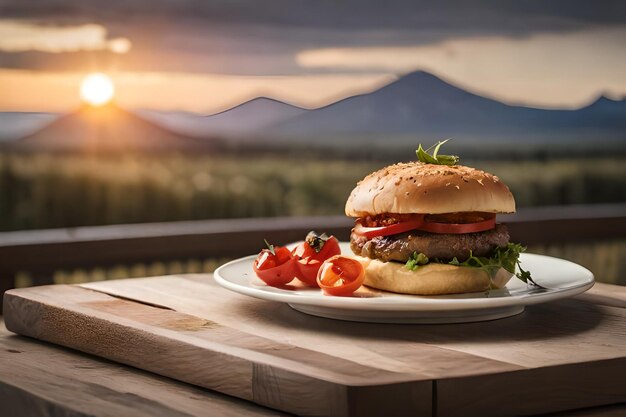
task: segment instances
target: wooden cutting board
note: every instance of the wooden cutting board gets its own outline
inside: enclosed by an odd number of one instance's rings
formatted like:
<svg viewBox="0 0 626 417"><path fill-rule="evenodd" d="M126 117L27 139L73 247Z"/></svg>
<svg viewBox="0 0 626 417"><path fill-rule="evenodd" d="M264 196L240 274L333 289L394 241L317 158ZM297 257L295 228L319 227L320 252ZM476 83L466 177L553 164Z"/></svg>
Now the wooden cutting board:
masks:
<svg viewBox="0 0 626 417"><path fill-rule="evenodd" d="M441 325L394 325L344 322L310 316L292 310L285 304L254 299L219 288L209 275L187 275L100 282L76 286L59 285L12 290L5 293L4 312L7 329L14 332L65 346L295 414L328 416L405 415L499 415L543 413L626 402L626 288L599 285L580 298L527 307L524 314L491 322Z"/></svg>

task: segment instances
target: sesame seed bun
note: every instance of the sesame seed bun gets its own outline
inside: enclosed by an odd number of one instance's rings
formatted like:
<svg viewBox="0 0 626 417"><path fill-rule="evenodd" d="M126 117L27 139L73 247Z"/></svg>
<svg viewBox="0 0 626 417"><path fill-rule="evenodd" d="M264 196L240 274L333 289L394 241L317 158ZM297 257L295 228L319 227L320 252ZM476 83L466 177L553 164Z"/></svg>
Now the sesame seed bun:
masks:
<svg viewBox="0 0 626 417"><path fill-rule="evenodd" d="M507 186L497 177L484 171L460 165L451 166L427 164L420 162L408 162L388 166L367 176L357 184L347 201L345 209L346 216L357 217L387 213L409 214L422 213L434 214L476 211L480 212L507 213L515 212L515 201Z"/></svg>

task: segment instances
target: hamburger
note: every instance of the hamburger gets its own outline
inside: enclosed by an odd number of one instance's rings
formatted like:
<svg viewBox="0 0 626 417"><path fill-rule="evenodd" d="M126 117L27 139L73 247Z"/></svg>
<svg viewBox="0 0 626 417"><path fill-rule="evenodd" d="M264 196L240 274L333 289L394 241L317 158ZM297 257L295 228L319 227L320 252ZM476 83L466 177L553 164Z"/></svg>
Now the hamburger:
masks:
<svg viewBox="0 0 626 417"><path fill-rule="evenodd" d="M529 273L519 267L519 256L525 248L509 241L510 236L506 226L495 221L497 213L515 213L515 201L509 189L498 177L484 171L457 164L459 157L437 154L441 141L431 156L420 146L417 152L419 161L395 164L381 169L367 176L357 184L346 202L345 215L356 218L350 239L351 248L365 268L365 285L382 290L408 294L431 295L475 292L504 287L519 268L519 278L532 283Z"/></svg>

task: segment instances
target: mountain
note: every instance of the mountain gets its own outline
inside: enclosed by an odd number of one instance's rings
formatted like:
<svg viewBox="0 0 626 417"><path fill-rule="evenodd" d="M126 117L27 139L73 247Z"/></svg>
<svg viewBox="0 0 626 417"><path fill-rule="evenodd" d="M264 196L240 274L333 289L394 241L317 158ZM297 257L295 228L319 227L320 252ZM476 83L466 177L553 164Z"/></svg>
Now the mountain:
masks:
<svg viewBox="0 0 626 417"><path fill-rule="evenodd" d="M42 128L60 116L56 114L52 113L26 112L0 112L0 142L15 140L25 136L29 135Z"/></svg>
<svg viewBox="0 0 626 417"><path fill-rule="evenodd" d="M615 101L603 98L584 108L576 110L550 110L508 105L498 101L471 93L452 85L429 73L419 71L407 75L371 93L350 97L325 107L310 111L270 127L273 133L280 136L296 138L328 138L331 142L338 137L363 139L370 138L387 143L391 146L400 142L402 137L415 143L423 138L431 142L441 138L453 137L469 142L490 142L523 141L535 143L597 139L613 142L626 140L626 101Z"/></svg>
<svg viewBox="0 0 626 417"><path fill-rule="evenodd" d="M76 111L59 118L38 131L13 143L13 147L19 150L64 151L110 152L131 151L156 151L189 150L210 146L210 141L200 141L162 128L130 112L120 108L115 103L100 107L85 105Z"/></svg>
<svg viewBox="0 0 626 417"><path fill-rule="evenodd" d="M256 135L258 132L262 132L269 127L306 113L307 110L273 99L265 97L258 97L227 110L207 116L200 116L196 114L183 112L164 112L144 111L139 113L144 117L163 127L189 136L202 138L209 137L236 137L243 138Z"/></svg>

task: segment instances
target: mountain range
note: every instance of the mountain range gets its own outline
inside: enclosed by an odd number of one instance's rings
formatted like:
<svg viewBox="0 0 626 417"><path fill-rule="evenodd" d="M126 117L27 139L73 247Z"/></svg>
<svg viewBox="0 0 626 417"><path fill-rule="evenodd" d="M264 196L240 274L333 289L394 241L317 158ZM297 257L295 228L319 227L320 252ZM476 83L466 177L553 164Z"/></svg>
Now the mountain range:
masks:
<svg viewBox="0 0 626 417"><path fill-rule="evenodd" d="M261 138L268 140L315 141L332 144L338 139L386 143L390 145L421 140L434 141L441 138L454 137L467 142L488 142L568 143L590 140L616 145L626 145L626 100L613 100L603 96L583 108L571 110L553 110L510 105L471 93L452 85L429 73L418 71L407 75L373 92L350 97L320 108L308 110L268 98L260 97L216 114L207 116L151 113L150 118L156 123L194 137L220 136L243 140Z"/></svg>
<svg viewBox="0 0 626 417"><path fill-rule="evenodd" d="M613 100L602 96L588 106L573 110L552 110L510 105L463 90L429 73L419 71L406 75L374 92L353 96L320 108L308 110L266 97L259 97L219 113L206 116L182 112L163 112L144 110L132 113L111 105L106 118L96 116L99 109L86 106L71 114L64 116L18 142L31 148L40 147L71 148L86 146L84 137L91 137L91 146L103 148L171 149L212 148L218 139L228 143L285 144L339 148L358 144L384 148L412 146L419 142L432 143L439 139L454 137L456 142L471 146L478 144L515 145L525 144L558 146L591 143L595 146L626 148L626 100ZM100 131L113 137L94 140L91 126L98 123Z"/></svg>
<svg viewBox="0 0 626 417"><path fill-rule="evenodd" d="M615 101L602 97L589 106L576 110L550 110L508 105L492 99L479 96L449 84L429 73L414 72L372 93L351 97L336 103L290 119L272 127L282 135L305 136L315 131L317 135L353 137L374 136L381 138L392 136L422 137L435 139L453 137L471 141L493 141L522 140L536 142L587 139L591 137L605 141L626 140L626 100Z"/></svg>

